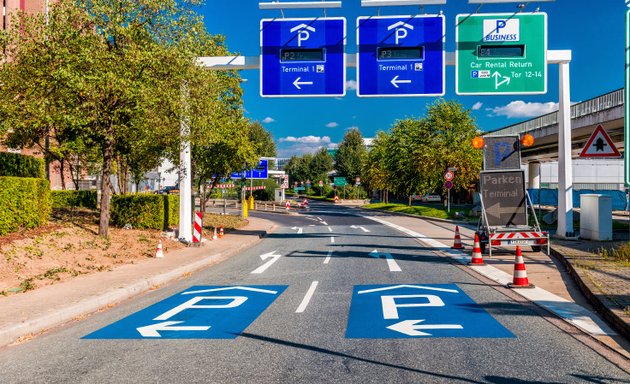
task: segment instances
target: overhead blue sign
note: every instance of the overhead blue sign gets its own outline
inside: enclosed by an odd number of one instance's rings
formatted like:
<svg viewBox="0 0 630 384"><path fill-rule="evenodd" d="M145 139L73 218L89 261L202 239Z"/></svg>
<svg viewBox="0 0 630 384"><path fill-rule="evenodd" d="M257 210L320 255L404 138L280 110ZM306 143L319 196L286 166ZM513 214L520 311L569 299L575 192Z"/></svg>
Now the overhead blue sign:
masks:
<svg viewBox="0 0 630 384"><path fill-rule="evenodd" d="M256 168L242 172L235 172L231 174L231 179L238 179L244 177L250 179L268 179L268 160L260 160L260 161Z"/></svg>
<svg viewBox="0 0 630 384"><path fill-rule="evenodd" d="M260 93L262 97L345 96L345 40L346 22L345 18L319 18L315 19L261 19L260 43L261 47L260 74Z"/></svg>
<svg viewBox="0 0 630 384"><path fill-rule="evenodd" d="M444 50L445 30L444 15L436 16L393 16L361 17L357 18L357 37L358 47L357 70L357 95L361 97L404 96L443 96L445 92L445 54Z"/></svg>
<svg viewBox="0 0 630 384"><path fill-rule="evenodd" d="M184 291L101 329L84 337L86 339L196 339L202 338L233 339L240 335L288 286L194 286Z"/></svg>
<svg viewBox="0 0 630 384"><path fill-rule="evenodd" d="M427 285L375 285L355 286L350 310L346 338L420 338L443 337L476 338L513 338L512 334L469 297L455 284Z"/></svg>

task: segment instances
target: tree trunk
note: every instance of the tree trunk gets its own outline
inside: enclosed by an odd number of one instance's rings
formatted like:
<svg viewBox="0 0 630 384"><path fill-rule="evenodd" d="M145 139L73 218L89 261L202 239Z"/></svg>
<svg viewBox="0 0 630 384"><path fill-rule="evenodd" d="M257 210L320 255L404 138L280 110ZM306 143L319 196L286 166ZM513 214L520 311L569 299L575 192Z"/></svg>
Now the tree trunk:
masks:
<svg viewBox="0 0 630 384"><path fill-rule="evenodd" d="M66 187L64 174L65 166L64 168L65 161L62 157L60 160L60 168L61 182L62 190L66 190ZM48 160L47 160L48 162L50 161Z"/></svg>
<svg viewBox="0 0 630 384"><path fill-rule="evenodd" d="M111 175L113 160L114 145L112 141L108 142L104 152L103 173L101 189L102 196L101 197L101 204L99 228L99 236L106 238L108 235L109 221L110 217L111 183Z"/></svg>

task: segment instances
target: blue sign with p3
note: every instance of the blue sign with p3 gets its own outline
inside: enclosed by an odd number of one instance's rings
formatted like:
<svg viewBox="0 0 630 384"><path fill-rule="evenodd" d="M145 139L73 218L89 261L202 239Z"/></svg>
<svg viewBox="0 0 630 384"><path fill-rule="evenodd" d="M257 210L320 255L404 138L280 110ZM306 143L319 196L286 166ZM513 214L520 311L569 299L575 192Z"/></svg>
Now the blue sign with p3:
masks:
<svg viewBox="0 0 630 384"><path fill-rule="evenodd" d="M417 285L403 284L401 285L375 285L355 286L351 306L346 335L347 338L430 338L434 337L487 338L513 338L512 334L469 297L455 284L427 285Z"/></svg>
<svg viewBox="0 0 630 384"><path fill-rule="evenodd" d="M204 338L227 339L233 339L240 335L288 286L194 286L184 291L90 334L82 338L87 339L199 339Z"/></svg>

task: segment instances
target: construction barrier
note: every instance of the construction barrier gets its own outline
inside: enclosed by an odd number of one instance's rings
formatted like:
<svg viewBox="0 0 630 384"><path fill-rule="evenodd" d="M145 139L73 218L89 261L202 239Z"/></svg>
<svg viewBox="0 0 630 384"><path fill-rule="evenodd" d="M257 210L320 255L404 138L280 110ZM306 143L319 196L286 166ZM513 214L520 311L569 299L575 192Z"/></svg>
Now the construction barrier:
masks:
<svg viewBox="0 0 630 384"><path fill-rule="evenodd" d="M195 212L194 218L193 239L193 243L199 243L201 242L202 234L202 213L200 212Z"/></svg>

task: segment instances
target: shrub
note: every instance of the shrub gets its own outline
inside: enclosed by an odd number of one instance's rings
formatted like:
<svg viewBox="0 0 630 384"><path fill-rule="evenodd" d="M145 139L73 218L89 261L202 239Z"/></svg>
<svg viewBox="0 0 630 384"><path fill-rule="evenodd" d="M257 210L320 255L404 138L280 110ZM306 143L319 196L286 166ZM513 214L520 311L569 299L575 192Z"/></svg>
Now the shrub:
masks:
<svg viewBox="0 0 630 384"><path fill-rule="evenodd" d="M34 228L47 222L51 213L51 208L49 182L45 179L35 178L9 177L0 177L0 235L2 235L24 229Z"/></svg>
<svg viewBox="0 0 630 384"><path fill-rule="evenodd" d="M5 152L0 152L0 176L24 177L35 178L45 178L44 164L44 160L30 156Z"/></svg>
<svg viewBox="0 0 630 384"><path fill-rule="evenodd" d="M179 207L179 196L173 195L157 195L140 193L142 194L117 195L113 196L111 204L111 218L110 223L120 228L129 223L133 228L154 229L162 230L178 223Z"/></svg>
<svg viewBox="0 0 630 384"><path fill-rule="evenodd" d="M94 190L64 190L62 191L51 191L52 208L55 209L62 208L83 207L91 209L96 209L97 205L97 192Z"/></svg>

